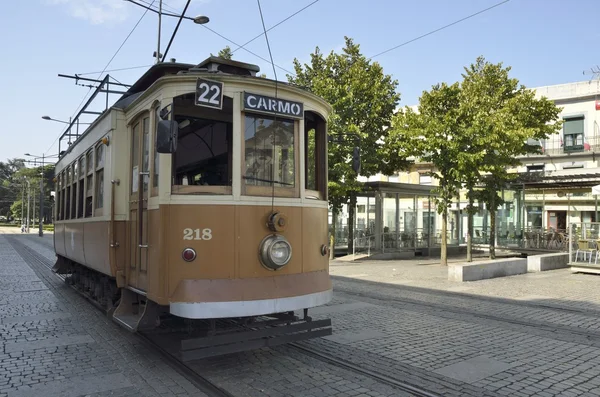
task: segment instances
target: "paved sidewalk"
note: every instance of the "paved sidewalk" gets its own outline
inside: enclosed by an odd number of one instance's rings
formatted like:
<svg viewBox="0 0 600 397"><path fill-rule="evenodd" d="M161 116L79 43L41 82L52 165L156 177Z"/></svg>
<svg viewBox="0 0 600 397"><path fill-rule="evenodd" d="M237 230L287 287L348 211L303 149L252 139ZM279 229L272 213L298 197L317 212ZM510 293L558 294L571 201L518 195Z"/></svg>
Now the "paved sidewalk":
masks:
<svg viewBox="0 0 600 397"><path fill-rule="evenodd" d="M202 392L167 364L159 354L149 350L134 336L115 326L99 311L69 288L43 264L29 265L19 252L29 249L45 255L54 255L47 245L53 234L46 235L43 242L34 242L33 236L11 235L11 231L0 230L0 259L0 397L57 396L64 397L87 396L91 397L112 396L206 396Z"/></svg>
<svg viewBox="0 0 600 397"><path fill-rule="evenodd" d="M386 261L378 260L360 260L353 262L334 260L330 262L330 273L334 278L369 281L411 288L450 292L471 295L512 299L529 302L575 308L574 309L600 311L600 295L597 291L600 277L588 274L574 274L568 269L563 269L469 282L448 281L448 267L440 265L439 259L421 258L423 259ZM449 258L449 262L467 262L462 258ZM484 260L488 258L480 256L474 260Z"/></svg>

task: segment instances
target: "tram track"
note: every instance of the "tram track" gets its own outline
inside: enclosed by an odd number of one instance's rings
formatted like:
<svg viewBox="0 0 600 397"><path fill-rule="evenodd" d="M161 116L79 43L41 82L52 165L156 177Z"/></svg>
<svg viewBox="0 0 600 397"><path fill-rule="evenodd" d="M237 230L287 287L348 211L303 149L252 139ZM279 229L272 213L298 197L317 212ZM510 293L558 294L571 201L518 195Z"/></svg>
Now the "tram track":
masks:
<svg viewBox="0 0 600 397"><path fill-rule="evenodd" d="M132 334L144 345L160 354L163 359L168 362L171 367L197 388L210 397L237 397L230 393L199 373L170 353L163 347L153 341L142 333L138 333ZM80 296L87 300L97 309L107 316L107 310L73 285L66 283L66 277L52 272L53 264L46 258L18 240L18 238L5 236L15 250L25 261L34 266L38 265L42 266L51 271L52 275L60 279Z"/></svg>
<svg viewBox="0 0 600 397"><path fill-rule="evenodd" d="M294 342L288 344L289 347L303 354L323 362L352 372L363 376L371 378L399 390L409 393L414 397L441 397L441 395L435 394L416 386L398 380L378 372L372 371L345 360L324 354L317 350Z"/></svg>

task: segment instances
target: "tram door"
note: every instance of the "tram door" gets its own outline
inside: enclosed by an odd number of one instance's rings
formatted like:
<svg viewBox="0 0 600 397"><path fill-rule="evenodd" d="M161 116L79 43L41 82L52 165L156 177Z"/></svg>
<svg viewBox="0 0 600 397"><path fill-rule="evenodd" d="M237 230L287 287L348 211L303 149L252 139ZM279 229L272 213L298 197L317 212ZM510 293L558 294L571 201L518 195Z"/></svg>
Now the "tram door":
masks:
<svg viewBox="0 0 600 397"><path fill-rule="evenodd" d="M131 178L130 201L129 199L130 211L129 234L130 258L128 270L128 285L146 292L147 286L148 248L148 217L147 212L149 189L149 117L145 117L136 121L133 125L132 134Z"/></svg>

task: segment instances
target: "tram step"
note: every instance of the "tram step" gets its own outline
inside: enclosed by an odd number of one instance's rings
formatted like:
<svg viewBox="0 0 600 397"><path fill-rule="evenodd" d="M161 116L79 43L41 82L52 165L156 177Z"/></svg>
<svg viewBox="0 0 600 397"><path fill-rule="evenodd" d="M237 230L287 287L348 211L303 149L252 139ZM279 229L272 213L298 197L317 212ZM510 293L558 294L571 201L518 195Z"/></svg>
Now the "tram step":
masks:
<svg viewBox="0 0 600 397"><path fill-rule="evenodd" d="M121 291L121 301L112 316L114 321L132 333L142 329L146 330L154 328L159 324L160 308L156 303L146 300L145 296L139 294L124 287Z"/></svg>

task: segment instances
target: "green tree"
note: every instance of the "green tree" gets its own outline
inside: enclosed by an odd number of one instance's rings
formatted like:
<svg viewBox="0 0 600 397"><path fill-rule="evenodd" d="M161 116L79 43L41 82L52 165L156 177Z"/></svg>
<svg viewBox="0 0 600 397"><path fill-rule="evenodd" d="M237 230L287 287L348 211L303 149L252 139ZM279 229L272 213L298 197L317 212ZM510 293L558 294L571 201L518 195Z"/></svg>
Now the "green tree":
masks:
<svg viewBox="0 0 600 397"><path fill-rule="evenodd" d="M385 144L393 113L400 99L400 94L396 92L398 82L385 74L380 64L371 61L361 54L359 45L354 43L352 39L345 37L345 46L340 54L331 51L326 57L317 47L311 55L310 63L302 65L298 60L294 59L295 76L287 76L290 83L305 89L323 98L332 105L333 111L328 121L328 131L332 135L343 139L331 143L328 150L329 174L328 194L335 224L337 216L343 204L349 204L349 220L348 253L353 251L354 215L357 193L362 190L362 184L357 181L357 174L352 168L351 156L353 148L357 143L354 138L359 137L362 163L360 174L366 177L379 173L390 174L407 166L407 160Z"/></svg>
<svg viewBox="0 0 600 397"><path fill-rule="evenodd" d="M438 186L434 189L437 212L442 215L441 261L443 265L447 265L447 232L448 210L454 199L458 194L463 179L458 166L469 154L465 147L465 139L460 139L463 126L460 114L460 87L458 83L451 85L443 83L432 87L430 92L425 91L419 99L418 113L407 107L395 114L390 134L390 143L391 149L414 157L419 161L432 164L434 170L428 174L436 178L439 182Z"/></svg>
<svg viewBox="0 0 600 397"><path fill-rule="evenodd" d="M233 56L233 53L230 47L228 46L226 46L226 47L220 50L217 55L218 57L223 58L229 60L231 60ZM212 52L211 55L212 56L213 56Z"/></svg>
<svg viewBox="0 0 600 397"><path fill-rule="evenodd" d="M16 192L14 201L20 200L23 186L25 180L29 181L29 185L25 184L25 189L28 185L33 198L35 195L36 208L32 208L30 214L34 218L36 213L38 213L40 194L40 185L42 174L42 166L29 168L25 167L16 172L13 179L18 182L17 192ZM54 176L54 164L46 164L44 167L44 190L43 194L44 198L44 223L49 223L51 219L51 207L52 203L51 192L54 188L55 184L53 180ZM28 195L26 191L24 195Z"/></svg>
<svg viewBox="0 0 600 397"><path fill-rule="evenodd" d="M16 159L10 159L6 162L0 162L0 214L11 214L10 208L14 201L21 198L22 185L22 181L20 180L18 175L19 171L25 168L25 164L24 160L15 158Z"/></svg>
<svg viewBox="0 0 600 397"><path fill-rule="evenodd" d="M476 62L465 69L461 89L461 105L460 116L465 125L464 134L471 143L472 151L475 155L470 157L470 162L465 165L488 174L482 179L483 189L474 194L473 185L469 185L471 201L478 196L481 202L485 203L490 213L490 258L495 259L495 220L497 208L503 203L497 193L516 175L509 173L509 168L520 165L519 156L537 152L540 146L528 145L528 141L546 139L561 129L561 122L557 119L561 109L545 97L537 99L534 92L519 84L518 79L509 77L510 67L503 67L502 63L495 64L485 61L484 57L478 57ZM472 230L472 219L469 223Z"/></svg>

